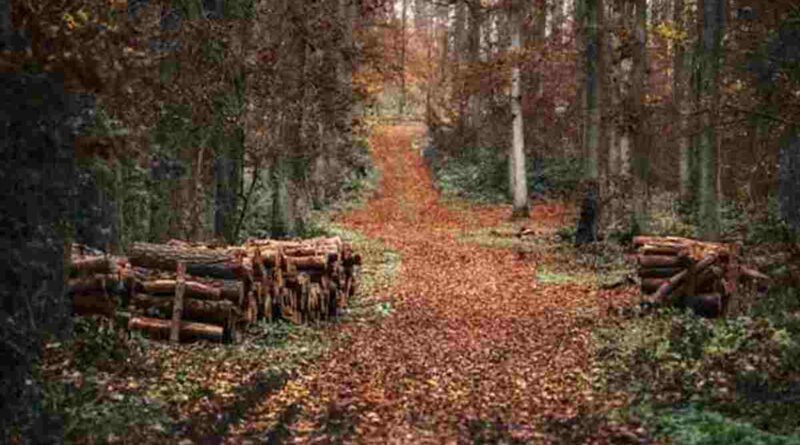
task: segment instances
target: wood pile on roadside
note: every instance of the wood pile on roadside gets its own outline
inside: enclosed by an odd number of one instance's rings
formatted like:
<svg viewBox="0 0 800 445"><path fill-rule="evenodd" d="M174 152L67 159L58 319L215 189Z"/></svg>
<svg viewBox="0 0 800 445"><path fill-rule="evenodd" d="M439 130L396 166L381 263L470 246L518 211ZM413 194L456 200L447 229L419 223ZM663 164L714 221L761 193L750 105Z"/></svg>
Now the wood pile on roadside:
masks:
<svg viewBox="0 0 800 445"><path fill-rule="evenodd" d="M634 238L634 245L637 249L637 272L641 282L641 291L652 303L692 308L699 316L716 317L727 314L731 305L749 285L767 284L769 277L741 263L739 246L717 243L703 242L686 238L640 236Z"/></svg>
<svg viewBox="0 0 800 445"><path fill-rule="evenodd" d="M361 257L337 237L287 241L271 240L248 240L243 246L217 247L176 240L163 244L135 243L130 246L127 258L112 258L101 255L88 256L72 255L72 270L82 281L69 282L75 312L79 314L98 314L110 317L120 308L131 310L127 328L143 332L150 336L175 341L201 339L223 342L236 342L244 328L258 320L285 319L297 324L323 320L336 316L341 308L346 307L357 286L356 266L361 264ZM99 291L101 287L109 287L109 282L123 290L115 299Z"/></svg>
<svg viewBox="0 0 800 445"><path fill-rule="evenodd" d="M76 244L72 246L70 267L67 274L67 294L72 304L72 312L77 315L102 315L110 318L114 316L115 312L128 298L132 289L132 280L128 279L130 267L126 258L110 256L89 249L85 246Z"/></svg>

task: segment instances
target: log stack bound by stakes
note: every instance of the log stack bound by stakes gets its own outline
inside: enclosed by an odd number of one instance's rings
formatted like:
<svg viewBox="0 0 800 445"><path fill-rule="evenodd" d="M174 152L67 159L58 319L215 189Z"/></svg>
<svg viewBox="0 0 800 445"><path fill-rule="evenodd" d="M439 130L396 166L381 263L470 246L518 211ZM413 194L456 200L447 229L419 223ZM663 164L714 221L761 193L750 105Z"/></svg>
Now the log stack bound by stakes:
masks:
<svg viewBox="0 0 800 445"><path fill-rule="evenodd" d="M173 240L165 244L133 243L128 250L128 257L111 257L95 251L87 254L81 246L74 245L69 287L74 313L81 315L97 314L111 318L122 314L130 330L140 331L153 338L168 339L174 342L202 339L220 342L237 342L245 327L258 320L272 321L282 319L298 324L328 319L337 315L357 289L357 270L362 258L338 237L303 240L249 240L242 246L216 247L204 244Z"/></svg>
<svg viewBox="0 0 800 445"><path fill-rule="evenodd" d="M769 281L769 277L741 263L738 246L719 243L703 242L686 238L640 236L634 238L634 245L637 249L637 270L641 283L641 291L653 303L660 305L668 305L692 308L699 316L716 317L729 313L732 304L738 301L743 294L752 289L765 286Z"/></svg>

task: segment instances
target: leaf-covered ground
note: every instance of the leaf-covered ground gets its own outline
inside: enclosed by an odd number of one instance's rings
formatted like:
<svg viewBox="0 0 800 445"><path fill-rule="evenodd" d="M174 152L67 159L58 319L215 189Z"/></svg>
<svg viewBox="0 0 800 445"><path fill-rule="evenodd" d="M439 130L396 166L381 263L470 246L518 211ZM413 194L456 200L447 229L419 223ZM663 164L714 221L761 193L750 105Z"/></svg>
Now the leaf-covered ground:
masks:
<svg viewBox="0 0 800 445"><path fill-rule="evenodd" d="M379 128L373 140L375 162L382 172L382 187L367 205L340 218L341 225L386 243L402 257L402 264L393 285L374 289L385 316L376 321L343 323L333 335L329 353L309 367L303 369L278 392L268 394L231 427L227 443L257 443L273 438L277 430L283 442L317 443L607 443L612 436L637 442L637 433L595 419L594 414L615 403L596 394L592 360L592 328L610 291L600 291L597 284L583 278L589 268L574 261L575 255L552 255L552 249L516 246L507 219L511 209L500 206L486 207L456 206L441 202L420 156L411 143L425 131L421 126L399 126ZM517 224L533 229L535 239L552 239L557 228L570 218L559 205L537 205L531 219ZM504 245L481 242L482 238L504 239L513 239ZM493 226L507 230L486 233Z"/></svg>

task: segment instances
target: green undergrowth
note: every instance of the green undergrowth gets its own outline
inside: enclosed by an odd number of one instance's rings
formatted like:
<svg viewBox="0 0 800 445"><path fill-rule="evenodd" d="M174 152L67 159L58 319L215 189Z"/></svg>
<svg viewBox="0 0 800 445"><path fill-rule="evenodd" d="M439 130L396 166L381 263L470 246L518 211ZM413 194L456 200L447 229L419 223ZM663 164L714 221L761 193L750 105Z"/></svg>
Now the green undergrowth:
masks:
<svg viewBox="0 0 800 445"><path fill-rule="evenodd" d="M351 230L334 223L328 221L324 223L326 229L325 234L329 236L338 236L352 245L353 249L362 256L362 265L357 271L359 282L356 295L343 315L343 321L365 321L379 319L389 315L394 311L393 303L389 291L396 281L401 270L402 258L399 252L389 246L381 240L370 238L356 231Z"/></svg>
<svg viewBox="0 0 800 445"><path fill-rule="evenodd" d="M135 439L150 443L174 439L201 431L212 432L225 428L225 424L208 420L221 413L242 411L241 405L264 380L276 376L293 376L327 352L330 342L329 323L299 326L284 322L258 322L248 327L240 344L226 345L203 342L177 345L147 340L137 333L130 333L106 320L91 318L75 318L75 335L70 342L50 343L39 372L44 388L44 408L63 426L65 443L111 443ZM393 314L394 308L388 292L400 272L401 256L382 241L368 238L359 233L328 223L324 234L340 236L362 255L363 264L358 271L360 283L357 293L336 323L371 322Z"/></svg>
<svg viewBox="0 0 800 445"><path fill-rule="evenodd" d="M129 442L134 438L150 443L181 436L180 425L185 424L195 428L212 428L201 418L230 410L266 375L293 375L326 352L329 342L324 330L313 326L297 326L283 322L270 323L260 322L250 326L240 344L226 345L203 342L177 345L147 340L136 333L129 334L106 320L91 318L76 318L76 336L72 341L48 344L45 358L38 370L44 389L44 409L63 426L63 435L65 443L100 443Z"/></svg>
<svg viewBox="0 0 800 445"><path fill-rule="evenodd" d="M460 234L457 239L462 243L475 244L483 247L512 250L522 259L537 263L537 279L539 283L547 285L576 284L583 284L603 287L625 282L626 277L633 275L633 266L624 260L624 247L614 243L601 243L579 248L574 247L574 232L570 226L546 233L537 233L532 235L518 236L519 228L512 223L506 223L496 227L486 227Z"/></svg>
<svg viewBox="0 0 800 445"><path fill-rule="evenodd" d="M509 200L508 158L506 150L494 147L460 147L446 153L433 147L428 147L423 150L424 156L432 168L437 186L445 196L459 198L481 203L492 203L505 202ZM574 193L581 178L581 161L577 158L540 158L526 160L526 177L529 193L541 196L563 197Z"/></svg>
<svg viewBox="0 0 800 445"><path fill-rule="evenodd" d="M648 315L613 320L595 329L596 358L599 373L598 390L628 394L632 403L622 414L645 421L654 432L681 444L800 444L800 289L774 289L758 301L747 316L714 320L696 317L689 312L664 309Z"/></svg>

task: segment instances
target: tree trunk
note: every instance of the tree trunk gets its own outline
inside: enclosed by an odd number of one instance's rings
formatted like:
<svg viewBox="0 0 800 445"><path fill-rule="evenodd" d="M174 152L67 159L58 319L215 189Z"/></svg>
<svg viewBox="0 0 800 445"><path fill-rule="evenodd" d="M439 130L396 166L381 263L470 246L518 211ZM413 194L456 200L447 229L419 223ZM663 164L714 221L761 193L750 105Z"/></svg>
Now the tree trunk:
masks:
<svg viewBox="0 0 800 445"><path fill-rule="evenodd" d="M719 75L722 52L722 40L724 32L725 0L700 0L700 12L702 16L702 52L699 76L699 98L702 111L702 129L699 139L699 186L698 195L699 201L698 214L700 229L700 238L708 240L717 240L720 235L720 222L717 175L718 153L716 128L719 100Z"/></svg>
<svg viewBox="0 0 800 445"><path fill-rule="evenodd" d="M407 24L408 0L401 0L401 33L400 40L401 38L400 61L400 86L401 88L399 104L399 115L402 116L406 113L406 83L405 79L406 73L406 60L407 38Z"/></svg>
<svg viewBox="0 0 800 445"><path fill-rule="evenodd" d="M600 208L600 178L599 169L601 125L601 114L598 102L600 97L599 69L598 65L602 59L602 43L600 37L600 22L603 0L580 0L578 11L578 22L582 24L583 49L584 97L584 133L582 142L585 159L584 175L585 179L585 194L581 206L581 213L576 234L576 244L580 245L598 241L598 223Z"/></svg>
<svg viewBox="0 0 800 445"><path fill-rule="evenodd" d="M514 186L513 207L513 217L527 218L529 214L524 147L524 134L522 108L521 102L522 98L520 84L520 74L519 61L515 60L512 68L511 91L510 103L512 118L512 149ZM512 57L520 58L521 27L519 5L512 5L509 11L509 22L511 26L511 49Z"/></svg>
<svg viewBox="0 0 800 445"><path fill-rule="evenodd" d="M645 101L647 81L647 29L647 0L635 0L635 41L631 92L632 98L634 138L634 160L632 164L633 190L633 228L635 233L647 232L648 224L649 177L650 165L650 152L646 135L647 114Z"/></svg>
<svg viewBox="0 0 800 445"><path fill-rule="evenodd" d="M675 49L673 63L673 99L676 117L675 121L678 140L678 147L680 155L680 196L682 201L686 202L691 199L691 166L690 161L691 141L689 121L690 117L690 77L692 61L691 52L686 48L690 44L691 38L684 41L676 41L674 45ZM690 34L690 27L687 20L686 7L684 0L674 0L673 20L677 29L685 33Z"/></svg>

